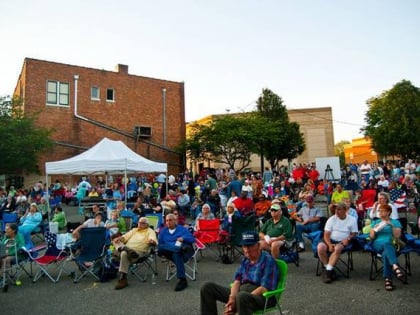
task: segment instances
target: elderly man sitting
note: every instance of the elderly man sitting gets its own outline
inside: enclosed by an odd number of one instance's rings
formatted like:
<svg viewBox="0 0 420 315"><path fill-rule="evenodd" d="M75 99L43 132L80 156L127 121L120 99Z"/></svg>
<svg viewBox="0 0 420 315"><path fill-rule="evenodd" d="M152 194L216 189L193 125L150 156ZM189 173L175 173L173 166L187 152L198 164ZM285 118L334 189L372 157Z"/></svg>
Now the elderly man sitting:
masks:
<svg viewBox="0 0 420 315"><path fill-rule="evenodd" d="M194 250L192 245L195 241L194 237L185 226L178 225L177 218L174 214L171 213L166 216L166 226L159 232L159 241L158 254L170 260L175 264L179 281L175 287L175 291L181 291L188 287L186 278L184 262L188 261L194 254Z"/></svg>
<svg viewBox="0 0 420 315"><path fill-rule="evenodd" d="M324 236L323 241L318 244L317 249L319 259L325 267L326 271L323 275L323 281L326 283L331 283L334 276L334 267L339 259L341 254L345 247L349 245L358 232L357 220L354 217L347 214L347 206L343 203L339 203L335 208L335 215L332 216L327 220L324 231Z"/></svg>
<svg viewBox="0 0 420 315"><path fill-rule="evenodd" d="M280 248L284 245L286 241L291 241L293 238L292 227L291 223L289 219L282 215L281 207L277 204L273 204L270 209L271 217L263 226L259 234L260 240L260 246L262 249L270 251L274 259L278 259L280 252Z"/></svg>
<svg viewBox="0 0 420 315"><path fill-rule="evenodd" d="M149 223L147 217L141 217L138 222L138 227L132 229L124 235L114 239L113 243L116 249L116 253L120 256L120 263L119 268L120 276L118 282L115 287L116 290L120 290L128 286L127 275L130 264L135 262L140 258L148 255L150 247L157 245L157 239L155 231L149 227Z"/></svg>

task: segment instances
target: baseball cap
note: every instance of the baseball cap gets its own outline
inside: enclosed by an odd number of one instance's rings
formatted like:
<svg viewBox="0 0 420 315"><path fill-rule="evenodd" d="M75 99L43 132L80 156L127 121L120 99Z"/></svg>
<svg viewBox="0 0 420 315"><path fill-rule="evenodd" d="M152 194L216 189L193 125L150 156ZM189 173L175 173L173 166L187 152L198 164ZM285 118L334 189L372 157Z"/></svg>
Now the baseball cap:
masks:
<svg viewBox="0 0 420 315"><path fill-rule="evenodd" d="M270 210L271 212L271 210L278 211L281 209L280 205L276 204L272 204Z"/></svg>
<svg viewBox="0 0 420 315"><path fill-rule="evenodd" d="M306 202L314 202L314 197L312 195L308 195L306 198Z"/></svg>
<svg viewBox="0 0 420 315"><path fill-rule="evenodd" d="M259 238L258 233L257 233L254 231L247 231L242 233L242 239L240 243L240 245L249 246L249 245L253 245L259 242Z"/></svg>

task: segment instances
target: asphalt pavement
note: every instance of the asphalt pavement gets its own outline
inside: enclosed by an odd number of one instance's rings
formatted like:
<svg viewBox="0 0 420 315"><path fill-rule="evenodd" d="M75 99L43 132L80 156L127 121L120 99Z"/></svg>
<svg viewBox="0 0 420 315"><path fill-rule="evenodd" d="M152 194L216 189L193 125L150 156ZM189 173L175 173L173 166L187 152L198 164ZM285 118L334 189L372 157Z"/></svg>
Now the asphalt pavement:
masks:
<svg viewBox="0 0 420 315"><path fill-rule="evenodd" d="M139 314L198 315L200 307L199 289L204 282L211 281L228 286L238 265L238 261L231 265L224 264L216 261L216 257L206 249L199 257L197 281L188 281L188 288L181 292L175 292L176 278L166 283L165 279L166 265L159 258L158 265L158 275L154 285L150 278L145 282L141 282L132 275L128 276L129 286L121 291L114 290L116 280L105 282L96 282L90 277L84 278L78 283L73 283L72 278L64 274L58 283L53 283L44 276L34 284L26 275L21 276L22 286L11 285L6 293L0 292L0 314ZM391 292L384 291L384 282L380 276L374 281L369 281L370 254L362 252L353 252L354 268L349 279L342 277L330 284L324 284L320 278L315 275L317 261L311 252L308 250L300 254L300 263L298 267L290 262L286 288L283 298L283 314L418 314L420 310L420 257L416 254L411 254L412 275L408 277L408 284L404 284L394 279L395 290ZM76 209L66 209L72 220L79 220ZM67 265L67 269L77 271L77 266L70 260ZM223 305L220 303L219 314L222 314ZM404 262L400 256L400 264Z"/></svg>

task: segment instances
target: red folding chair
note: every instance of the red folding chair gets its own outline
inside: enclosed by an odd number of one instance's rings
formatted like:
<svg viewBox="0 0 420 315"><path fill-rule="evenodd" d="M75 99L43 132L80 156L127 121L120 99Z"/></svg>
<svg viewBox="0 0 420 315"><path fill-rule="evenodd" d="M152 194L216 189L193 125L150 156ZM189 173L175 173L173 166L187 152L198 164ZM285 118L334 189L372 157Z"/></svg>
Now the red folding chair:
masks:
<svg viewBox="0 0 420 315"><path fill-rule="evenodd" d="M217 258L217 261L220 257L220 251L218 247L219 242L220 238L220 223L221 225L220 219L216 219L208 220L200 219L197 224L198 230L194 234L195 238L205 245L205 247L209 249ZM217 248L212 247L215 243Z"/></svg>

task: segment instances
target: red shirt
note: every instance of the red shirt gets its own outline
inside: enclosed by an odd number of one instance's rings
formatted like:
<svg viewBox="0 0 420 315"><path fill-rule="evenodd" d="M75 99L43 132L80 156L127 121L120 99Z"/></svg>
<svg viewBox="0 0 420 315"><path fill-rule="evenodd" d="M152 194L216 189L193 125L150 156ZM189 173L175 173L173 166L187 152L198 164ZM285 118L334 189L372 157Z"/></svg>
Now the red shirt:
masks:
<svg viewBox="0 0 420 315"><path fill-rule="evenodd" d="M252 200L248 198L236 198L233 202L235 206L241 214L242 216L246 216L250 214L253 210L254 209L254 205Z"/></svg>

